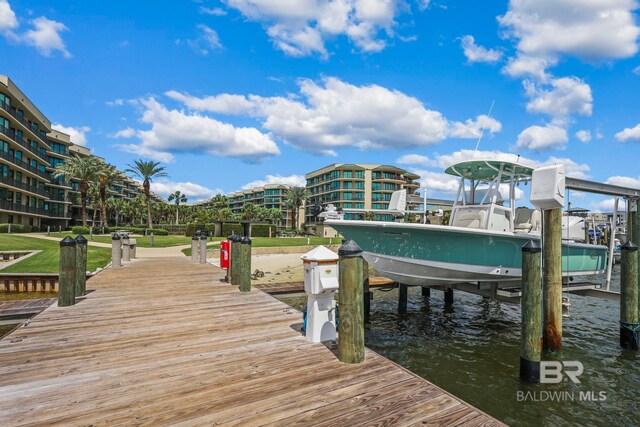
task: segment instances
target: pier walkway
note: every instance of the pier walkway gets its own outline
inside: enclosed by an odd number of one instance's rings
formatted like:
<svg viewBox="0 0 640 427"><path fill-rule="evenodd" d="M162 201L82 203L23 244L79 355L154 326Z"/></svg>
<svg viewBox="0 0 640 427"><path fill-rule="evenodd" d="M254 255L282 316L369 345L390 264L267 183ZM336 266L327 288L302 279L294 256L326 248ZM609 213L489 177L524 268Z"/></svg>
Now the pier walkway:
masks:
<svg viewBox="0 0 640 427"><path fill-rule="evenodd" d="M301 314L259 290L242 294L237 288L220 282L221 271L213 266L194 264L185 257L137 259L120 269L106 269L86 283L90 293L74 306L62 308L53 305L35 317L28 326L18 329L0 341L0 425L190 425L422 425L501 425L499 422L368 349L365 362L359 365L342 364L327 346L309 343L300 333Z"/></svg>

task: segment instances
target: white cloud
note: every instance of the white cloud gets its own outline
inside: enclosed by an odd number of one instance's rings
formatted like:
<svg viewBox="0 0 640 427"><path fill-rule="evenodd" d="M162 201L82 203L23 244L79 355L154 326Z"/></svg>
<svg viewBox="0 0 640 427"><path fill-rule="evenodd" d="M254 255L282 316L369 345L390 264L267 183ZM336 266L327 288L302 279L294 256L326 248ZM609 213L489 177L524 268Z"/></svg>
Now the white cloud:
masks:
<svg viewBox="0 0 640 427"><path fill-rule="evenodd" d="M584 143L586 143L590 141L592 137L590 131L588 130L578 130L575 135L578 140Z"/></svg>
<svg viewBox="0 0 640 427"><path fill-rule="evenodd" d="M300 93L287 97L264 97L253 95L246 96L226 94L199 98L173 91L167 92L168 96L195 110L226 114L242 114L262 120L262 127L278 136L286 143L305 151L334 155L337 148L354 146L363 149L400 149L422 147L438 143L450 136L461 138L478 138L480 126L485 125L490 133L498 132L502 125L494 119L482 115L465 123L449 122L440 112L428 109L417 99L395 90L391 90L377 85L356 86L328 76L319 84L310 80L299 81Z"/></svg>
<svg viewBox="0 0 640 427"><path fill-rule="evenodd" d="M265 26L267 33L277 48L292 56L304 56L316 54L326 58L328 53L325 47L325 41L338 36L345 36L362 52L377 52L385 48L389 39L395 37L394 29L397 25L396 18L400 12L410 12L409 4L401 0L229 0L224 0L227 6L238 10L249 20L258 22ZM422 2L418 8L422 10L429 2Z"/></svg>
<svg viewBox="0 0 640 427"><path fill-rule="evenodd" d="M465 56L470 63L479 62L484 62L491 63L499 61L502 56L502 52L495 49L488 49L482 46L476 45L474 37L470 35L464 35L461 40L461 45Z"/></svg>
<svg viewBox="0 0 640 427"><path fill-rule="evenodd" d="M563 149L568 141L568 137L566 129L552 124L549 124L543 127L535 125L527 128L520 133L517 140L517 148L526 148L532 150L539 151L551 149Z"/></svg>
<svg viewBox="0 0 640 427"><path fill-rule="evenodd" d="M632 128L627 128L615 134L615 137L618 141L623 142L631 141L640 142L640 124L639 124Z"/></svg>
<svg viewBox="0 0 640 427"><path fill-rule="evenodd" d="M427 193L427 197L452 197L456 194L459 184L459 180L457 177L443 173L424 170L418 170L420 169L412 171L420 176L420 182L421 188L426 189Z"/></svg>
<svg viewBox="0 0 640 427"><path fill-rule="evenodd" d="M406 155L403 155L395 161L399 164L407 165L424 166L433 166L433 161L426 156L415 154L410 154Z"/></svg>
<svg viewBox="0 0 640 427"><path fill-rule="evenodd" d="M111 101L106 101L105 104L110 107L120 106L124 105L125 100L120 98L118 98Z"/></svg>
<svg viewBox="0 0 640 427"><path fill-rule="evenodd" d="M187 44L197 53L205 56L209 54L211 50L222 49L223 46L216 31L204 24L200 24L196 27L201 31L197 39L187 40Z"/></svg>
<svg viewBox="0 0 640 427"><path fill-rule="evenodd" d="M52 56L53 52L58 51L66 58L70 58L71 54L66 48L65 44L60 34L68 29L64 24L47 18L43 16L30 21L32 28L23 33L18 33L19 23L15 13L7 0L0 0L0 33L9 40L15 43L24 44L35 47L41 55L48 57Z"/></svg>
<svg viewBox="0 0 640 427"><path fill-rule="evenodd" d="M592 113L592 108L593 98L590 86L579 79L575 77L566 77L550 80L551 89L547 90L541 89L534 83L526 81L524 83L527 94L532 98L526 107L528 112L535 113L544 113L550 115L556 119L563 120L575 113L585 116L590 116Z"/></svg>
<svg viewBox="0 0 640 427"><path fill-rule="evenodd" d="M59 124L52 124L52 128L61 132L69 135L72 143L83 146L86 146L88 141L86 135L92 129L87 126L74 127L70 127Z"/></svg>
<svg viewBox="0 0 640 427"><path fill-rule="evenodd" d="M211 189L196 183L188 182L176 182L168 180L161 180L151 182L151 189L153 192L165 197L178 191L187 196L189 202L195 202L209 199L217 194L225 194L221 189Z"/></svg>
<svg viewBox="0 0 640 427"><path fill-rule="evenodd" d="M601 61L634 56L638 50L637 39L640 34L640 30L635 23L634 13L638 4L632 0L590 0L586 1L570 0L511 0L506 14L497 18L503 30L503 36L517 41L517 56L505 67L505 72L513 76L531 75L538 78L544 77L546 68L556 64L561 55L573 56L588 61Z"/></svg>
<svg viewBox="0 0 640 427"><path fill-rule="evenodd" d="M469 138L476 139L480 137L483 129L485 133L488 132L492 134L500 132L502 128L502 124L493 118L486 115L479 115L475 121L468 119L463 123L457 122L452 123L448 133L449 136L459 138Z"/></svg>
<svg viewBox="0 0 640 427"><path fill-rule="evenodd" d="M638 66L633 69L633 73L637 75L640 75L640 66Z"/></svg>
<svg viewBox="0 0 640 427"><path fill-rule="evenodd" d="M147 130L137 130L136 135L140 140L141 145L121 145L120 149L162 161L170 161L174 159L171 153L180 152L195 152L212 154L216 156L240 158L247 161L255 162L280 153L276 143L271 139L270 135L262 133L258 129L247 127L237 127L200 114L189 114L182 111L168 109L153 98L139 100L143 111L141 122L152 127ZM119 136L126 137L134 133L126 128Z"/></svg>
<svg viewBox="0 0 640 427"><path fill-rule="evenodd" d="M223 16L227 15L227 13L224 9L220 8L209 8L202 6L201 6L199 10L199 13L208 15L219 16Z"/></svg>
<svg viewBox="0 0 640 427"><path fill-rule="evenodd" d="M640 189L640 177L635 178L631 177L623 176L612 176L605 181L605 183L619 186Z"/></svg>
<svg viewBox="0 0 640 427"><path fill-rule="evenodd" d="M126 128L121 130L120 130L111 135L111 137L116 138L132 138L138 135L138 130L131 128Z"/></svg>
<svg viewBox="0 0 640 427"><path fill-rule="evenodd" d="M574 178L583 179L589 178L590 165L584 164L580 164L568 158L561 158L551 157L545 161L540 163L539 166L544 166L560 164L564 166L566 175Z"/></svg>
<svg viewBox="0 0 640 427"><path fill-rule="evenodd" d="M260 180L255 180L248 183L242 186L242 190L246 190L264 186L270 184L277 184L293 186L302 187L306 186L306 179L301 175L297 175L283 176L278 174L276 175L267 175L264 179Z"/></svg>
<svg viewBox="0 0 640 427"><path fill-rule="evenodd" d="M19 25L15 14L7 0L0 0L0 32L10 31L16 29Z"/></svg>
<svg viewBox="0 0 640 427"><path fill-rule="evenodd" d="M65 58L70 58L71 54L66 48L60 33L64 31L68 31L68 28L63 24L59 22L47 19L46 17L40 17L32 21L34 28L26 32L23 36L25 43L34 47L43 55L49 57L55 51L60 51Z"/></svg>
<svg viewBox="0 0 640 427"><path fill-rule="evenodd" d="M597 212L603 212L608 213L613 212L615 203L615 198L611 198L592 204L593 209ZM621 198L620 197L618 205L618 212L624 211L626 208L626 203L625 199Z"/></svg>

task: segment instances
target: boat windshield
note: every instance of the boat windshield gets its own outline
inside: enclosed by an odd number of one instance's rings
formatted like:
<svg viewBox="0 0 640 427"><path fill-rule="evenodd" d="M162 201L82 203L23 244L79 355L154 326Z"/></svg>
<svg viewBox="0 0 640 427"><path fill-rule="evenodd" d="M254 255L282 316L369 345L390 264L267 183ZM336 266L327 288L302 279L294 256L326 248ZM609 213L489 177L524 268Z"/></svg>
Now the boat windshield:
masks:
<svg viewBox="0 0 640 427"><path fill-rule="evenodd" d="M513 232L516 215L515 202L515 196L516 188L519 184L530 180L533 168L515 163L488 160L484 161L477 160L460 163L450 167L444 172L460 177L460 183L450 219L449 225L461 227Z"/></svg>

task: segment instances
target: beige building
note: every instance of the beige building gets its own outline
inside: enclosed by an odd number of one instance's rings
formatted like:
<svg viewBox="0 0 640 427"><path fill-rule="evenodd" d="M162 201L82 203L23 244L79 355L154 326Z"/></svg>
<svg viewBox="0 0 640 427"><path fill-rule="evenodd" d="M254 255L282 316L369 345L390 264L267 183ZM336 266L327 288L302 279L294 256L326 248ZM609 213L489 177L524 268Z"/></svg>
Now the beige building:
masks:
<svg viewBox="0 0 640 427"><path fill-rule="evenodd" d="M287 198L287 193L290 186L282 184L269 184L264 186L233 193L227 195L229 202L229 206L234 214L240 214L244 205L249 202L258 207L263 207L267 209L277 209L281 211L282 215L281 219L277 225L280 227L291 228L293 227L292 211L286 207L285 202ZM304 206L300 208L297 217L298 228L304 220L305 211Z"/></svg>
<svg viewBox="0 0 640 427"><path fill-rule="evenodd" d="M306 174L307 188L311 196L306 209L306 224L311 227L316 226L316 219L313 214L314 205L319 204L324 208L329 204L333 204L337 209L388 210L392 192L402 189L406 189L408 194L413 194L419 187L419 176L404 169L389 165L371 164L349 164L336 163ZM379 221L393 221L393 216L383 213L375 213L375 219ZM345 213L344 219L362 219L363 214L357 213Z"/></svg>

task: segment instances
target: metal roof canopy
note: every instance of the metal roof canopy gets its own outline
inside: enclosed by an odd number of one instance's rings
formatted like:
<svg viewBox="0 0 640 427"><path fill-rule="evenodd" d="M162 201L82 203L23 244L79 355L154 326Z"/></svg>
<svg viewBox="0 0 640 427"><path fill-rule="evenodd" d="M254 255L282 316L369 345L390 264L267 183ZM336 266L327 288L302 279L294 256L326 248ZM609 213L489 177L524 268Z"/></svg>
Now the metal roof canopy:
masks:
<svg viewBox="0 0 640 427"><path fill-rule="evenodd" d="M598 194L624 197L627 198L636 199L640 198L640 189L635 189L614 185L590 181L576 178L566 177L565 184L566 189L574 190Z"/></svg>

